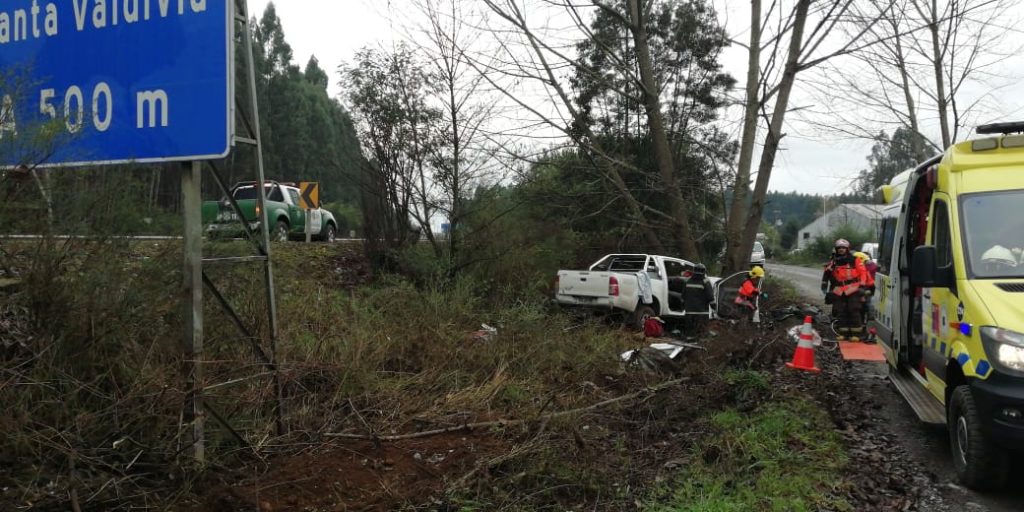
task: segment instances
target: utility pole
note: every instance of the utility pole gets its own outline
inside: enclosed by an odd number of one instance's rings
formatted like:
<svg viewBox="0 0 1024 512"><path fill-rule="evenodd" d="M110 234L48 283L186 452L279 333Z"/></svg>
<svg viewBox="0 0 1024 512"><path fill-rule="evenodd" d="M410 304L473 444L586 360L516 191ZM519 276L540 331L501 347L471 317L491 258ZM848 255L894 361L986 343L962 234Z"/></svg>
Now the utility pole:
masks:
<svg viewBox="0 0 1024 512"><path fill-rule="evenodd" d="M184 164L182 171L182 192L184 216L184 233L183 242L184 248L183 301L185 324L184 352L187 393L184 416L192 458L201 465L205 462L204 428L205 420L202 400L203 318L203 278L201 204L201 175L202 163L197 161Z"/></svg>

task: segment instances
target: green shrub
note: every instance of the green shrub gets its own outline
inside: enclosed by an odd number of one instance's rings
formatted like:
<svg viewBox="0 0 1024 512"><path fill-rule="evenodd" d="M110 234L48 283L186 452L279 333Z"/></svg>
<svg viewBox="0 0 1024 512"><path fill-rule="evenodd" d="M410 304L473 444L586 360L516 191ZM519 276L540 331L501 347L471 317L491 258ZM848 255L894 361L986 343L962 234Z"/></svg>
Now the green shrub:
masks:
<svg viewBox="0 0 1024 512"><path fill-rule="evenodd" d="M341 238L348 238L354 231L357 238L362 235L363 221L362 213L358 206L343 202L330 202L322 205L323 208L331 212L334 216L338 224L338 236Z"/></svg>
<svg viewBox="0 0 1024 512"><path fill-rule="evenodd" d="M848 240L851 244L852 250L856 251L865 243L875 241L876 235L870 230L860 230L850 225L843 225L824 236L817 237L807 246L803 250L790 253L783 258L784 261L795 263L817 263L822 264L829 259L834 249L834 242L840 238Z"/></svg>
<svg viewBox="0 0 1024 512"><path fill-rule="evenodd" d="M776 511L852 510L851 506L835 494L846 459L840 440L826 414L810 403L799 400L765 403L750 414L731 409L714 414L708 422L709 436L694 447L689 462L644 509L651 512ZM748 373L742 380L751 380Z"/></svg>

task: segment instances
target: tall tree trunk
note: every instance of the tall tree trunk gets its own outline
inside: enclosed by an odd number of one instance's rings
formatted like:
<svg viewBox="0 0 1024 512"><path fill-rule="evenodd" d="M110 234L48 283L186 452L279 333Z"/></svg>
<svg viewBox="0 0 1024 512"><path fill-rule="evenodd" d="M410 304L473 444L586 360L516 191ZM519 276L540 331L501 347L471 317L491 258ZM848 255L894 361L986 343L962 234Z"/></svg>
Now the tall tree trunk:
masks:
<svg viewBox="0 0 1024 512"><path fill-rule="evenodd" d="M911 132L911 147L917 162L923 162L927 157L924 150L923 141L921 136L915 101L912 92L904 52L899 38L896 38L895 42L897 66L901 76L901 84L907 106L909 123Z"/></svg>
<svg viewBox="0 0 1024 512"><path fill-rule="evenodd" d="M943 55L940 44L939 25L937 0L932 0L930 16L928 20L928 27L931 35L933 56L931 60L933 65L936 83L936 98L941 131L943 148L949 147L952 143L948 117L948 101L945 88L945 80L943 74Z"/></svg>
<svg viewBox="0 0 1024 512"><path fill-rule="evenodd" d="M434 212L430 205L424 161L426 157L426 150L421 135L421 127L417 117L425 107L412 97L409 89L414 78L402 76L401 66L396 63L396 68L402 81L402 99L406 111L411 113L410 129L412 142L412 171L417 175L409 178L408 182L404 184L409 192L406 196L412 196L412 200L420 203L422 218L417 214L421 231L421 236L426 238L437 258L440 259L443 255L442 248L434 237L431 221ZM418 189L415 182L418 178ZM429 125L423 129L430 129Z"/></svg>
<svg viewBox="0 0 1024 512"><path fill-rule="evenodd" d="M449 275L453 278L458 266L458 234L456 230L461 220L461 173L462 143L459 125L459 109L456 97L456 78L452 73L446 77L449 96L449 107L452 135L452 173L450 182L451 204L448 222ZM453 2L453 15L455 14ZM453 46L453 59L455 54Z"/></svg>
<svg viewBox="0 0 1024 512"><path fill-rule="evenodd" d="M747 265L749 257L741 251L744 222L750 183L750 173L755 146L758 124L757 116L760 103L758 87L760 80L761 32L761 0L751 0L751 19L747 77L745 89L746 94L744 120L739 159L731 204L728 215L726 228L727 248L725 264L727 271L738 271Z"/></svg>
<svg viewBox="0 0 1024 512"><path fill-rule="evenodd" d="M560 82L554 67L548 61L548 53L542 49L536 35L527 28L523 15L518 9L515 2L510 3L510 12L498 6L496 0L484 0L485 4L495 13L513 23L525 36L542 75L538 75L542 82L553 90L561 105L583 132L578 136L565 130L561 123L548 120L549 124L561 130L573 139L588 156L594 159L595 167L601 170L611 182L624 200L636 227L653 250L664 254L663 245L647 218L646 212L652 210L641 205L626 184L611 153L588 142L601 139L585 124L583 114L576 109L574 102ZM637 110L636 114L638 127L642 113ZM492 85L501 90L492 80L487 81ZM501 91L512 97L518 99L507 91ZM627 85L627 90L632 93L631 87ZM627 120L626 125L627 131L629 125Z"/></svg>
<svg viewBox="0 0 1024 512"><path fill-rule="evenodd" d="M790 97L799 68L799 61L803 46L802 41L810 4L812 0L798 0L796 8L788 54L775 105L762 153L752 200L743 236L740 254L750 255L762 217L764 204L776 156L783 136L782 131Z"/></svg>
<svg viewBox="0 0 1024 512"><path fill-rule="evenodd" d="M603 170L621 196L626 200L628 210L644 238L649 250L659 254L666 254L664 242L660 239L647 221L644 212L639 203L633 195L621 175L614 167L614 163L602 159L594 164L600 165Z"/></svg>
<svg viewBox="0 0 1024 512"><path fill-rule="evenodd" d="M628 2L640 74L642 92L645 100L645 108L654 145L655 156L664 187L669 199L675 230L680 239L681 257L697 260L701 257L690 229L688 214L675 174L674 164L663 117L659 95L660 90L655 76L649 47L647 30L644 22L642 0L630 0Z"/></svg>

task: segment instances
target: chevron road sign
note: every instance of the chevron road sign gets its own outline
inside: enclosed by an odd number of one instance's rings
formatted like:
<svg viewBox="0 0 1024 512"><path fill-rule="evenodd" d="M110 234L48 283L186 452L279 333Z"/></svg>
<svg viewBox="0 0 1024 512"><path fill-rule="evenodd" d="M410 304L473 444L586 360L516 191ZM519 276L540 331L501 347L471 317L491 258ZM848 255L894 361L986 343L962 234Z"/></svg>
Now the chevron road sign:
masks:
<svg viewBox="0 0 1024 512"><path fill-rule="evenodd" d="M300 192L300 208L307 210L317 209L320 207L319 194L319 182L301 182L299 186Z"/></svg>

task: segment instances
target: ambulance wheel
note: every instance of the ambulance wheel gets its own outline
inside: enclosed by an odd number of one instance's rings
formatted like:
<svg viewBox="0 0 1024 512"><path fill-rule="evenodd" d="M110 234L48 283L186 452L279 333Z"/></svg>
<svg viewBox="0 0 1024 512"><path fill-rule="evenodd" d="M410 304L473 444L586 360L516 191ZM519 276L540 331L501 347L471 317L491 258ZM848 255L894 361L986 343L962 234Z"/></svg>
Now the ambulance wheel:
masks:
<svg viewBox="0 0 1024 512"><path fill-rule="evenodd" d="M958 387L953 391L948 411L948 424L953 462L959 480L967 487L978 490L997 489L1004 487L1008 473L1008 459L1005 452L996 447L982 432L982 421L976 404L968 386L964 385Z"/></svg>
<svg viewBox="0 0 1024 512"><path fill-rule="evenodd" d="M649 318L657 316L656 313L652 307L648 305L639 305L630 318L630 324L632 328L638 331L642 331L644 328L645 321Z"/></svg>

